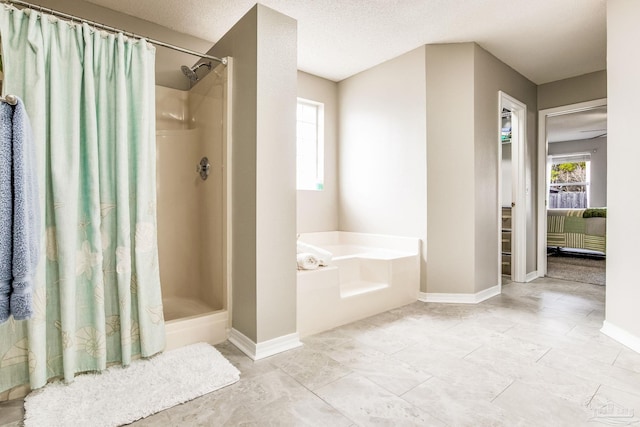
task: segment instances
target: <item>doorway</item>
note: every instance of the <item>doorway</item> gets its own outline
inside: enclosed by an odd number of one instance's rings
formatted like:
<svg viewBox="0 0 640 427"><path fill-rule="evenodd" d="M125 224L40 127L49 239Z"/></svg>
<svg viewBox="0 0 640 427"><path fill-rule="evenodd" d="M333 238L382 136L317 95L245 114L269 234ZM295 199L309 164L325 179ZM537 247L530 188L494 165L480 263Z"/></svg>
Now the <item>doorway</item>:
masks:
<svg viewBox="0 0 640 427"><path fill-rule="evenodd" d="M515 282L526 282L526 231L527 195L525 167L526 139L526 105L500 90L499 95L499 125L501 129L499 143L498 200L499 260L499 273L500 283L503 274Z"/></svg>
<svg viewBox="0 0 640 427"><path fill-rule="evenodd" d="M576 271L583 273L592 265L600 264L600 270L594 269L594 275L581 281L597 284L604 284L604 266L606 217L606 109L607 98L559 107L539 111L538 146L538 276L547 276L552 262L551 269L558 269L557 262L579 265ZM577 234L564 238L565 230L558 229L563 220L568 221L569 216L580 215L582 209L592 223L598 223L595 229L591 223L584 235ZM571 266L565 264L567 279L572 280ZM554 277L563 278L557 272L553 271ZM581 221L570 217L572 222ZM591 219L593 215L603 218Z"/></svg>

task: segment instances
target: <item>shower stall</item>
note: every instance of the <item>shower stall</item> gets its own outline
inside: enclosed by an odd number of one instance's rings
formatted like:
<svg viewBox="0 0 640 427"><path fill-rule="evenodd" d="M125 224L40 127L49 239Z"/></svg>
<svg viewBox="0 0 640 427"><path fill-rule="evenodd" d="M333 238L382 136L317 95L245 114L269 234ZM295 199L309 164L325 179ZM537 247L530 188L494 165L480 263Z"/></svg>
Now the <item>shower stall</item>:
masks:
<svg viewBox="0 0 640 427"><path fill-rule="evenodd" d="M214 344L226 340L230 326L230 279L229 274L230 214L230 145L231 59L226 66L221 64L214 68L209 65L210 72L190 75L183 71L192 82L192 89L185 91L156 86L157 157L157 202L159 261L168 349L202 341Z"/></svg>

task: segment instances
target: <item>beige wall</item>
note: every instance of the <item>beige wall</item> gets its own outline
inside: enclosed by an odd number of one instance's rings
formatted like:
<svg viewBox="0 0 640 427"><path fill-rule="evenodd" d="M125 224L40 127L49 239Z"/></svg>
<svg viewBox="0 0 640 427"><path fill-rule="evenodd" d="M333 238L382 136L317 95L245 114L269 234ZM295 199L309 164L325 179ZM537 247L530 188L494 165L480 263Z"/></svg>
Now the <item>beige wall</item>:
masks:
<svg viewBox="0 0 640 427"><path fill-rule="evenodd" d="M533 179L535 154L536 104L536 86L474 43L431 45L426 46L427 104L427 169L428 175L427 226L427 292L432 293L476 293L496 285L498 281L498 163L499 131L498 120L499 90L503 91L527 105L527 130L528 145L527 180L529 188L529 201L527 223L527 272L535 270L535 214Z"/></svg>
<svg viewBox="0 0 640 427"><path fill-rule="evenodd" d="M537 143L536 135L537 125L537 112L536 85L499 60L476 44L474 44L474 61L475 73L474 92L475 114L475 181L476 276L475 293L497 284L498 279L496 267L498 262L497 242L498 198L497 185L498 151L500 136L498 122L499 91L502 91L527 105L527 138L525 158L527 197L526 215L527 223L526 273L537 271L536 199L535 182Z"/></svg>
<svg viewBox="0 0 640 427"><path fill-rule="evenodd" d="M258 5L258 58L257 151L257 266L258 328L257 343L296 332L296 292L297 272L293 261L296 257L296 115L297 81L297 21L266 7Z"/></svg>
<svg viewBox="0 0 640 427"><path fill-rule="evenodd" d="M588 101L607 97L607 72L603 70L575 77L548 83L538 86L538 93L537 97L538 109L545 109Z"/></svg>
<svg viewBox="0 0 640 427"><path fill-rule="evenodd" d="M417 237L426 242L426 116L424 46L341 81L338 85L339 91L339 141L339 229L345 231ZM424 272L424 254L422 266Z"/></svg>
<svg viewBox="0 0 640 427"><path fill-rule="evenodd" d="M104 24L120 29L200 52L204 52L211 47L213 43L182 33L170 29L150 22L83 1L55 0L30 0L31 3ZM193 65L200 58L156 45L156 84L167 87L185 90L189 88L189 81L180 70L181 65Z"/></svg>
<svg viewBox="0 0 640 427"><path fill-rule="evenodd" d="M295 268L296 222L295 153L297 70L297 32L296 21L261 5L255 5L210 51L215 56L233 56L232 195L232 264L233 328L257 343L296 332L296 272Z"/></svg>
<svg viewBox="0 0 640 427"><path fill-rule="evenodd" d="M304 72L298 71L298 87L297 96L324 104L324 154L325 158L324 171L324 190L318 191L297 190L297 231L300 233L338 230L338 165L337 152L338 130L338 84L334 82Z"/></svg>
<svg viewBox="0 0 640 427"><path fill-rule="evenodd" d="M638 119L640 112L640 56L636 42L640 37L640 3L635 0L608 0L607 6L608 118L608 163L616 167L609 167L608 174L607 264L606 322L628 333L636 341L636 345L640 347L640 287L637 279L638 275L637 266L640 255L640 222L629 219L629 213L640 211L640 198L629 183L637 182L637 164L640 157L640 144L638 144Z"/></svg>
<svg viewBox="0 0 640 427"><path fill-rule="evenodd" d="M233 57L232 118L233 123L231 131L232 161L232 213L232 326L250 339L257 340L256 233L256 174L257 102L257 8L253 8L216 44L210 53Z"/></svg>
<svg viewBox="0 0 640 427"><path fill-rule="evenodd" d="M426 45L427 176L427 258L426 291L430 293L474 293L475 260L474 225L475 208L474 168L474 104L473 43L464 44Z"/></svg>

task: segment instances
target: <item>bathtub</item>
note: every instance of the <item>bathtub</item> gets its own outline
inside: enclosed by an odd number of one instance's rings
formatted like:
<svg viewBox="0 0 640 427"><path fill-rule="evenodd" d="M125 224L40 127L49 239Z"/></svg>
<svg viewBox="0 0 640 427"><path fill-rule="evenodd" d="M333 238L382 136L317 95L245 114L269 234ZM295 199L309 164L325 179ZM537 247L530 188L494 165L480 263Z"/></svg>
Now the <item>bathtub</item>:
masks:
<svg viewBox="0 0 640 427"><path fill-rule="evenodd" d="M297 271L297 324L298 334L302 337L320 332L386 311L416 301L418 297L420 277L420 239L414 238L334 231L332 232L306 233L300 234L299 241L314 245L329 251L334 255L329 266L309 271Z"/></svg>

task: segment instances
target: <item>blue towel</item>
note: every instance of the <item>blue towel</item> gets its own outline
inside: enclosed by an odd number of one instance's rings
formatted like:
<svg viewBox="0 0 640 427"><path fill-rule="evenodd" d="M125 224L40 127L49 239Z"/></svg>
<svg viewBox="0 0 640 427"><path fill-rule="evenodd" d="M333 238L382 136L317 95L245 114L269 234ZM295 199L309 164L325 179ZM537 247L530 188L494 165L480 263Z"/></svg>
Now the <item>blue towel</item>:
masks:
<svg viewBox="0 0 640 427"><path fill-rule="evenodd" d="M5 322L10 316L10 301L12 274L12 251L13 209L12 173L13 167L12 150L12 133L13 109L10 105L0 102L0 323Z"/></svg>
<svg viewBox="0 0 640 427"><path fill-rule="evenodd" d="M5 322L11 314L17 320L29 319L33 313L33 280L39 257L39 226L40 218L35 151L32 138L30 124L22 101L18 100L17 105L13 106L6 103L0 103L0 317L0 323Z"/></svg>

